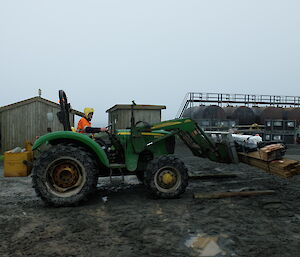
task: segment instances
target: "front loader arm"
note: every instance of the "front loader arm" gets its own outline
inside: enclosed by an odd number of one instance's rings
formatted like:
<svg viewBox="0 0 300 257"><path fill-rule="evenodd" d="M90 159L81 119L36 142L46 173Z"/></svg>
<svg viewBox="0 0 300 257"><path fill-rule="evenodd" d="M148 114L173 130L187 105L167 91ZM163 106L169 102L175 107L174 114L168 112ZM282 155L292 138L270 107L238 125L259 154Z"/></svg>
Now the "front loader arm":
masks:
<svg viewBox="0 0 300 257"><path fill-rule="evenodd" d="M213 142L197 124L196 122L191 119L187 118L188 119L177 119L166 121L156 124L152 125L151 130L164 130L172 132L178 135L189 148L195 156L203 157L208 158L213 161L229 163L233 162L233 157L231 152L231 148L225 143L217 143Z"/></svg>

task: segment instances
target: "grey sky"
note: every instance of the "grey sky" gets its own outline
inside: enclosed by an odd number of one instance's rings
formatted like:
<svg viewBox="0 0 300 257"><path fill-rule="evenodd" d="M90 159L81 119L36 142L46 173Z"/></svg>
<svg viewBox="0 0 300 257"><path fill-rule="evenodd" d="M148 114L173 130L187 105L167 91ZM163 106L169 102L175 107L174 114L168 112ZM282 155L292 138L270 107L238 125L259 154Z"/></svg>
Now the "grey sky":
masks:
<svg viewBox="0 0 300 257"><path fill-rule="evenodd" d="M246 1L240 0L154 1L136 1L66 0L37 1L29 0L0 0L0 84L1 88L0 105L5 105L37 95L38 88L42 89L44 98L57 101L59 88L65 90L74 108L80 110L87 106L95 107L94 121L103 124L107 122L106 110L115 104L130 103L132 99L141 104L162 104L167 106L167 110L163 111L163 119L174 118L186 93L190 91L205 92L293 95L300 95L299 89L300 75L300 0L256 0Z"/></svg>

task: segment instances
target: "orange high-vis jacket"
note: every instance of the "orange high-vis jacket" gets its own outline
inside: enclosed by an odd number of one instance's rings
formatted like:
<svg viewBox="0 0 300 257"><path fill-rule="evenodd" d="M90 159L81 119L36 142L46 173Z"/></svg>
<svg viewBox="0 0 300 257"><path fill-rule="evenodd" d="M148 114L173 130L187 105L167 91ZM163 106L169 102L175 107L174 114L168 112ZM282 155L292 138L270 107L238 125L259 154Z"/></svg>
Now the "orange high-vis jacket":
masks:
<svg viewBox="0 0 300 257"><path fill-rule="evenodd" d="M91 127L92 124L84 117L83 117L79 120L77 128L77 132L81 133L85 133L85 127Z"/></svg>

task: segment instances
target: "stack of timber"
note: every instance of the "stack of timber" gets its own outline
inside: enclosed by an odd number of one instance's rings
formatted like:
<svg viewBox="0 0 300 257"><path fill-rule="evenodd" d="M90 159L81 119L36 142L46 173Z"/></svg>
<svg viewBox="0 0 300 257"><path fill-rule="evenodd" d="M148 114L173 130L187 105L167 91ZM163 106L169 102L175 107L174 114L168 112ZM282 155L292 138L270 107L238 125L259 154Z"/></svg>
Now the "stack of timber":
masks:
<svg viewBox="0 0 300 257"><path fill-rule="evenodd" d="M239 159L242 162L261 169L273 174L279 175L280 176L286 178L299 174L300 174L300 166L299 161L282 158L283 152L283 146L280 144L273 144L260 149L257 151L248 153L240 152L238 153Z"/></svg>
<svg viewBox="0 0 300 257"><path fill-rule="evenodd" d="M282 159L284 146L281 144L270 144L272 145L268 145L262 148L257 151L261 157L261 159L267 161L271 161L275 160Z"/></svg>

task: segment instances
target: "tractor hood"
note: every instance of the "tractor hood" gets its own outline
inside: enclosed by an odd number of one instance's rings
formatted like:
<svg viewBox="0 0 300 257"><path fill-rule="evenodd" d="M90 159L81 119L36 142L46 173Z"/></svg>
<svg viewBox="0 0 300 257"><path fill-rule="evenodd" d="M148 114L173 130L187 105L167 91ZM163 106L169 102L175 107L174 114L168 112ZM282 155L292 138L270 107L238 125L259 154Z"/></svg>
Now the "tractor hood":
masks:
<svg viewBox="0 0 300 257"><path fill-rule="evenodd" d="M146 132L141 132L141 135L146 136L150 136L159 137L164 136L170 134L170 132L163 130L156 130L154 131L148 132L144 131ZM116 135L121 136L127 136L131 135L131 130L129 129L121 129L116 131Z"/></svg>

